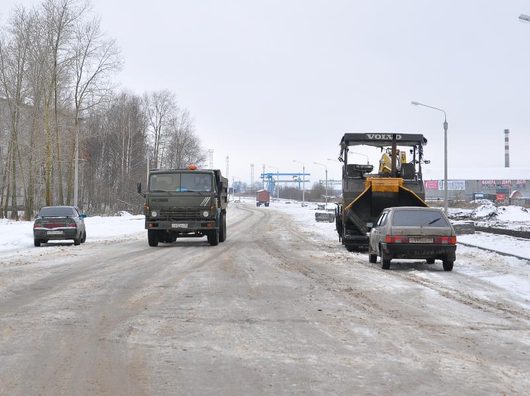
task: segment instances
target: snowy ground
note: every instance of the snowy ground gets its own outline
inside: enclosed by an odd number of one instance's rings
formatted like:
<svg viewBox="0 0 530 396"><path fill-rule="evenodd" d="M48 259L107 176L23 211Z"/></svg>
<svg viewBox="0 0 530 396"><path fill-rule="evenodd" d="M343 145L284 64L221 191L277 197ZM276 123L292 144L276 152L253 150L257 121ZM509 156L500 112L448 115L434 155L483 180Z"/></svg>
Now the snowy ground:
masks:
<svg viewBox="0 0 530 396"><path fill-rule="evenodd" d="M117 241L127 239L144 233L144 215L138 215L134 216L123 212L123 216L103 217L97 216L85 218L87 234L87 243L92 243L104 241ZM33 245L33 222L23 221L13 221L4 219L0 219L0 260L3 256L17 254L22 254L38 250ZM47 244L50 245L63 246L65 242L70 243L72 241L58 241Z"/></svg>
<svg viewBox="0 0 530 396"><path fill-rule="evenodd" d="M470 218L483 225L491 226L502 225L502 228L506 228L519 229L514 226L526 228L530 229L530 213L524 208L512 206L497 208L492 205L483 205L474 210L450 209L450 217L464 218L461 216L454 216L462 213L466 213L466 218ZM282 201L271 203L271 208L281 210L292 215L295 222L302 227L306 229L310 227L315 239L328 240L339 240L335 229L335 223L326 223L316 222L314 219L316 208L316 204L310 202L307 207L301 207L300 202L280 200ZM462 235L458 236L458 241L469 244L511 254L513 254L530 259L530 240L505 236L496 235L479 232L471 235Z"/></svg>
<svg viewBox="0 0 530 396"><path fill-rule="evenodd" d="M80 246L59 243L34 248L30 223L0 222L0 354L0 394L171 394L178 388L183 394L349 394L353 388L362 394L526 394L529 388L528 365L530 290L529 261L459 245L454 271L444 272L440 263L428 266L424 260L395 261L388 272L369 262L366 253L348 253L338 242L333 223L315 223L316 204L301 207L300 202L273 202L269 208L257 207L252 201L230 204L228 219L228 241L211 249L205 240L182 240L150 249L141 216L91 217L87 219L87 243ZM493 236L487 247L500 249L520 243L517 253L528 252L528 241ZM471 242L481 241L483 235L469 235Z"/></svg>
<svg viewBox="0 0 530 396"><path fill-rule="evenodd" d="M478 225L523 230L530 230L530 211L524 208L516 206L496 207L488 201L484 203L475 209L464 209L450 208L450 217L456 219L471 219ZM117 241L137 237L144 237L144 215L131 215L123 212L122 216L104 217L96 216L85 219L87 230L87 243L106 241ZM313 234L315 239L330 241L338 241L334 223L315 222L315 212L318 206L314 203L309 203L304 207L297 201L281 200L272 202L270 208L280 210L291 215L296 223ZM32 229L33 222L20 221L16 222L0 218L0 258L4 255L18 254L28 250L34 251ZM530 240L505 236L482 233L477 233L473 235L462 235L458 237L458 241L465 243L520 256L530 259ZM242 202L253 203L253 198L239 198ZM328 205L329 209L333 207L332 203ZM59 242L54 243L59 246L63 244Z"/></svg>
<svg viewBox="0 0 530 396"><path fill-rule="evenodd" d="M87 243L95 243L105 241L117 241L135 238L145 238L144 221L143 215L131 215L124 212L121 216L105 217L95 216L86 218L87 238ZM475 209L462 209L450 208L450 217L458 219L473 219L477 224L514 229L530 229L530 213L527 209L515 206L497 207L486 201ZM315 213L318 206L314 203L309 203L303 208L299 201L279 200L271 202L271 207L262 209L280 210L292 216L294 222L307 232L316 240L339 242L334 223L315 222ZM0 219L0 258L18 255L31 255L39 250L33 247L32 222L21 221L17 222ZM527 263L523 260L515 260L524 265L530 265L530 240L505 236L482 233L478 233L470 235L462 235L457 238L459 242L527 258ZM240 198L241 201L251 204L255 201L251 198ZM460 245L457 252L464 252L471 248ZM48 245L55 245L60 249L65 243L53 242ZM494 254L482 251L483 255ZM334 206L329 204L329 209Z"/></svg>

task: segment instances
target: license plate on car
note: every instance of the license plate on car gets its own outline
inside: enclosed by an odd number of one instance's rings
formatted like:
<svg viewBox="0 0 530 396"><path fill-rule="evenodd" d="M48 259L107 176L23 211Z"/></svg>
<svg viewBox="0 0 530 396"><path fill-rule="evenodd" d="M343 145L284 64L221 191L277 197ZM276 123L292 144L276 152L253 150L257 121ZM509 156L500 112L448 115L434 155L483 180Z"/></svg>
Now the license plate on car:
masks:
<svg viewBox="0 0 530 396"><path fill-rule="evenodd" d="M56 231L47 231L47 235L62 235L63 233L63 231L58 230Z"/></svg>
<svg viewBox="0 0 530 396"><path fill-rule="evenodd" d="M188 224L184 223L174 223L173 225L172 223L172 228L188 228Z"/></svg>
<svg viewBox="0 0 530 396"><path fill-rule="evenodd" d="M433 243L433 238L431 237L409 237L409 243L424 243L422 244L429 243Z"/></svg>

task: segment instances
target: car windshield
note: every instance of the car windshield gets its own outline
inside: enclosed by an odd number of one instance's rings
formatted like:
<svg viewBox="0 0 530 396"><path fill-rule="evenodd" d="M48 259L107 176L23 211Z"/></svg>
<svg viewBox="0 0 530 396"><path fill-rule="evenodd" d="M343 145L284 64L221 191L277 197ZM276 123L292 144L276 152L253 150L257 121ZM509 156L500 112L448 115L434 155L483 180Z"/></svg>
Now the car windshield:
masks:
<svg viewBox="0 0 530 396"><path fill-rule="evenodd" d="M39 215L39 216L44 217L74 217L76 214L74 209L69 207L45 207L40 210Z"/></svg>
<svg viewBox="0 0 530 396"><path fill-rule="evenodd" d="M150 185L149 190L152 192L212 192L212 177L210 174L202 173L174 173L172 174L155 174L150 177Z"/></svg>
<svg viewBox="0 0 530 396"><path fill-rule="evenodd" d="M440 211L434 210L399 210L394 213L392 221L392 225L397 226L419 226L442 227L448 227L449 223Z"/></svg>

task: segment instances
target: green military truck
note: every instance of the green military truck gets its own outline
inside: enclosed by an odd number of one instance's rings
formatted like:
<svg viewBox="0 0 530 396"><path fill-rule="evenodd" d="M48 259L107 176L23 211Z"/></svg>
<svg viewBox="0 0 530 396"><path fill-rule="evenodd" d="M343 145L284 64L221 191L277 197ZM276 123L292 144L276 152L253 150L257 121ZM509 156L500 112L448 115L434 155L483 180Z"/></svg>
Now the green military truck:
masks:
<svg viewBox="0 0 530 396"><path fill-rule="evenodd" d="M145 219L145 228L147 229L149 246L156 247L159 242L170 243L181 237L201 237L206 236L210 245L214 246L226 240L226 216L228 179L222 176L220 170L198 169L193 166L186 169L155 169L149 171L147 191L142 193L142 185L138 183L138 192L145 197L144 209Z"/></svg>

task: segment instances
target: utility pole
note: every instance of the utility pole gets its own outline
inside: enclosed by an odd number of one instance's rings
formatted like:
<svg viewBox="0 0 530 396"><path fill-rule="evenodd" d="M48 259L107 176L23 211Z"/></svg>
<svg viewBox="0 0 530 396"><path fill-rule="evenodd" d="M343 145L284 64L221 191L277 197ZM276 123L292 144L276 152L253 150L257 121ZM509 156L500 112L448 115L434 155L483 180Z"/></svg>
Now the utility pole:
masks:
<svg viewBox="0 0 530 396"><path fill-rule="evenodd" d="M254 183L254 164L250 164L251 172L251 179L250 192L253 193Z"/></svg>
<svg viewBox="0 0 530 396"><path fill-rule="evenodd" d="M320 166L323 166L325 169L325 201L326 207L327 209L328 197L328 170L326 165L321 163L315 162L313 163Z"/></svg>
<svg viewBox="0 0 530 396"><path fill-rule="evenodd" d="M74 191L73 204L76 208L78 206L79 190L79 143L80 125L84 118L78 117L76 119L75 148L74 171Z"/></svg>

